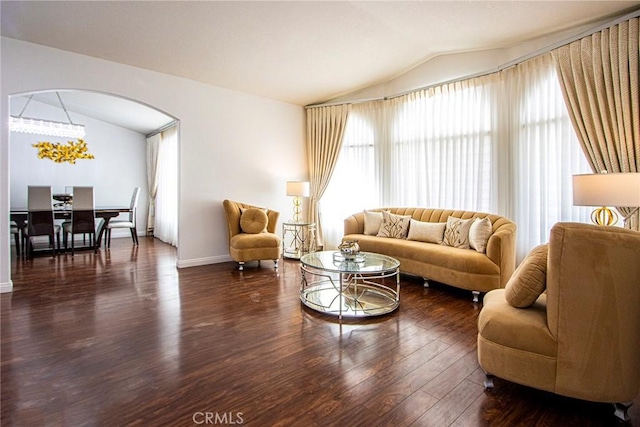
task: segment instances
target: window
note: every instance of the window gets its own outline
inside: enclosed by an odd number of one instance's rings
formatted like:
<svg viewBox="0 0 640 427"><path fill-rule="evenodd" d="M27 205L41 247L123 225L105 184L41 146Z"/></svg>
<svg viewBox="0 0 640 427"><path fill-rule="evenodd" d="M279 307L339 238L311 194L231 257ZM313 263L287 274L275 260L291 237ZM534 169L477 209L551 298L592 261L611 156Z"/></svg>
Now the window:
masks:
<svg viewBox="0 0 640 427"><path fill-rule="evenodd" d="M390 100L354 105L347 126L338 165L322 201L322 223L327 248L337 245L342 235L343 220L348 215L368 207L407 206L483 211L507 216L517 223L518 260L522 259L532 247L548 240L550 228L558 221L587 221L588 209L572 207L572 174L589 172L589 168L576 138L563 99L550 53L502 72L417 92Z"/></svg>

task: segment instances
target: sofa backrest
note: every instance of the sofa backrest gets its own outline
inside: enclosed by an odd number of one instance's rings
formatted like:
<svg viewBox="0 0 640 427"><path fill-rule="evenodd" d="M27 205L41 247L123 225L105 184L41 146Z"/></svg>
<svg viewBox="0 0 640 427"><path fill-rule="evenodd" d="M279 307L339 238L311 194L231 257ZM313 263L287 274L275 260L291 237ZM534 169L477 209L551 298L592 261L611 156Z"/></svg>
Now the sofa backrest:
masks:
<svg viewBox="0 0 640 427"><path fill-rule="evenodd" d="M483 218L488 217L491 221L494 233L499 230L504 226L510 229L516 226L512 221L504 217L497 215L480 212L443 209L417 208L405 207L388 207L382 208L368 209L371 211L388 211L395 214L402 215L410 215L413 219L426 222L447 222L447 218L451 216L464 219L475 218ZM355 228L345 220L345 225L344 234L362 234L364 231L364 211L351 215L356 219Z"/></svg>
<svg viewBox="0 0 640 427"><path fill-rule="evenodd" d="M620 228L578 223L558 223L551 229L547 268L547 321L550 331L558 341L557 393L570 388L572 396L582 396L585 400L597 395L599 401L617 402L635 395L640 387L640 268L640 232ZM577 383L580 390L575 391Z"/></svg>
<svg viewBox="0 0 640 427"><path fill-rule="evenodd" d="M240 224L241 208L256 208L265 209L260 207L240 202L237 202L229 200L224 200L223 205L225 212L228 225L229 239L237 234L241 232ZM267 231L271 233L275 233L277 224L279 217L279 212L273 210L267 209L268 224L267 225Z"/></svg>

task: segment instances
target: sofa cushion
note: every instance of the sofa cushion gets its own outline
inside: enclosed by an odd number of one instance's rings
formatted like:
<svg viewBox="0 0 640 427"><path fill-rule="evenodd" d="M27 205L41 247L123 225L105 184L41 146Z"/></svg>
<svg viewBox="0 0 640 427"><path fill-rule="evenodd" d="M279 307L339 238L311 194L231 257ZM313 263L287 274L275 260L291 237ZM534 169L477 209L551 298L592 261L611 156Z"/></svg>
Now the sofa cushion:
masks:
<svg viewBox="0 0 640 427"><path fill-rule="evenodd" d="M547 259L548 251L548 244L543 244L534 248L516 270L508 282L505 288L505 298L513 307L522 308L531 306L546 288Z"/></svg>
<svg viewBox="0 0 640 427"><path fill-rule="evenodd" d="M486 276L499 274L499 267L495 264L484 254L468 250L462 250L447 246L402 239L392 239L373 236L366 236L361 234L344 235L343 240L353 239L358 241L361 251L378 253L388 255L401 261L400 270L406 272L411 272L403 268L407 266L403 261L415 260L425 265L435 266L439 268L465 272L474 275ZM435 276L430 278L438 280Z"/></svg>
<svg viewBox="0 0 640 427"><path fill-rule="evenodd" d="M407 239L410 240L432 243L441 244L443 240L444 232L446 225L446 223L418 221L411 218Z"/></svg>
<svg viewBox="0 0 640 427"><path fill-rule="evenodd" d="M546 295L542 295L536 299L529 309L523 310L514 307L505 300L506 290L496 289L487 293L483 300L483 306L478 318L478 331L480 336L493 343L527 352L553 357L557 356L557 343L547 326L546 305Z"/></svg>
<svg viewBox="0 0 640 427"><path fill-rule="evenodd" d="M255 234L261 233L265 231L267 227L268 223L268 217L266 213L263 209L255 208L248 208L243 210L240 219L240 227L244 233Z"/></svg>
<svg viewBox="0 0 640 427"><path fill-rule="evenodd" d="M407 237L411 216L409 215L406 216L393 214L384 210L382 213L383 219L377 235L379 237L384 237L404 239Z"/></svg>
<svg viewBox="0 0 640 427"><path fill-rule="evenodd" d="M234 236L230 239L230 247L237 250L259 249L264 248L279 248L281 242L279 237L275 234L266 232L268 233L256 233L258 234L241 233Z"/></svg>
<svg viewBox="0 0 640 427"><path fill-rule="evenodd" d="M372 235L374 236L378 234L381 225L383 220L382 212L372 211L368 211L364 210L364 234L368 235Z"/></svg>
<svg viewBox="0 0 640 427"><path fill-rule="evenodd" d="M446 225L442 245L463 249L469 249L469 231L474 219L463 219L449 216Z"/></svg>
<svg viewBox="0 0 640 427"><path fill-rule="evenodd" d="M469 230L469 243L471 248L479 252L484 253L489 239L492 233L492 225L490 219L485 217L481 219L477 218L473 221Z"/></svg>

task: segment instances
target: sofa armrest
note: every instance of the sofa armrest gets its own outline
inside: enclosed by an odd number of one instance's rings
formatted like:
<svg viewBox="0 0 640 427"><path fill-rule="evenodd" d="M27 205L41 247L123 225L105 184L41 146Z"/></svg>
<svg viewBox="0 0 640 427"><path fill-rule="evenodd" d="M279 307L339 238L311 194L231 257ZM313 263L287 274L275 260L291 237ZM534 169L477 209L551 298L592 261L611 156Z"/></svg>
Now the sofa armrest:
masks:
<svg viewBox="0 0 640 427"><path fill-rule="evenodd" d="M360 212L347 217L344 221L344 235L355 234L364 234L364 212Z"/></svg>
<svg viewBox="0 0 640 427"><path fill-rule="evenodd" d="M499 226L489 239L486 252L488 258L493 262L500 267L500 287L504 288L515 269L516 259L516 224L509 222Z"/></svg>

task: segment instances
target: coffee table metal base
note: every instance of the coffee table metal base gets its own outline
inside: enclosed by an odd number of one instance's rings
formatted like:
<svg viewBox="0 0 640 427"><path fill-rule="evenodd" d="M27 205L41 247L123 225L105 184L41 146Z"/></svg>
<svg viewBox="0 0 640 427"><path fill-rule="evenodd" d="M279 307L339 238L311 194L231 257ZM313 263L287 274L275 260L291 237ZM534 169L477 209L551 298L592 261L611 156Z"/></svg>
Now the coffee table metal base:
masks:
<svg viewBox="0 0 640 427"><path fill-rule="evenodd" d="M324 313L341 317L362 317L383 315L394 311L399 305L399 279L397 270L390 272L378 274L367 274L339 273L329 274L303 267L303 285L301 291L301 300L304 305L314 310ZM385 281L390 283L386 286Z"/></svg>

